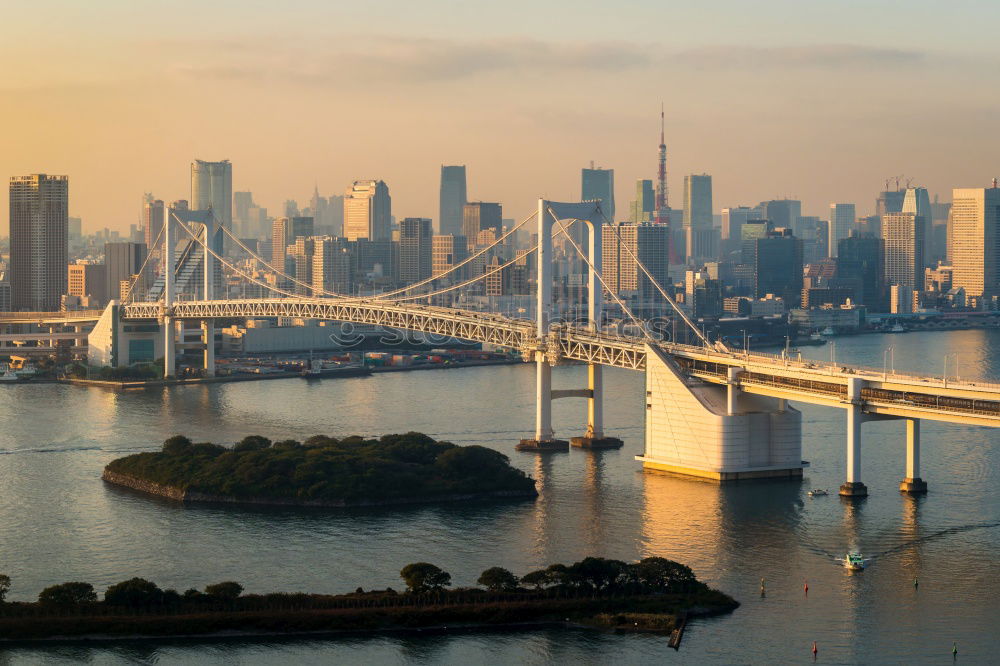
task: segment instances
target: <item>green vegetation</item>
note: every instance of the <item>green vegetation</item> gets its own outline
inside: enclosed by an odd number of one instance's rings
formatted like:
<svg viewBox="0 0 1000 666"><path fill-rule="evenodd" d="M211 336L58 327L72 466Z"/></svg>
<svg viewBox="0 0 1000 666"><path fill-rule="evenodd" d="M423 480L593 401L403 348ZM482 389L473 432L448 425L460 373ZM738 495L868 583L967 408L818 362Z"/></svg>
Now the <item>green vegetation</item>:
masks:
<svg viewBox="0 0 1000 666"><path fill-rule="evenodd" d="M419 562L404 566L400 574L408 589L403 593L388 589L335 595L313 594L244 594L240 583L227 581L188 591L162 590L153 582L136 577L110 586L100 602L91 584L73 581L45 588L36 603L0 602L0 637L28 640L52 636L205 634L220 631L273 632L338 631L373 631L439 627L457 623L469 626L562 624L568 621L609 630L671 632L678 614L709 615L730 612L739 605L734 600L698 581L688 567L662 558L648 558L636 563L590 557L569 565L555 564L520 578L500 566L484 570L477 581L483 588L450 588L451 575L431 563ZM533 575L536 581L525 588L524 581Z"/></svg>
<svg viewBox="0 0 1000 666"><path fill-rule="evenodd" d="M273 442L261 436L248 436L229 449L212 443L194 443L180 435L165 440L161 452L136 454L112 461L106 468L106 479L109 473L203 495L240 501L283 501L340 504L384 503L434 500L463 495L486 496L496 495L535 496L534 480L510 465L508 457L482 446L461 446L437 441L419 432L386 435L377 440L355 436L339 439L318 434L302 443L292 440Z"/></svg>

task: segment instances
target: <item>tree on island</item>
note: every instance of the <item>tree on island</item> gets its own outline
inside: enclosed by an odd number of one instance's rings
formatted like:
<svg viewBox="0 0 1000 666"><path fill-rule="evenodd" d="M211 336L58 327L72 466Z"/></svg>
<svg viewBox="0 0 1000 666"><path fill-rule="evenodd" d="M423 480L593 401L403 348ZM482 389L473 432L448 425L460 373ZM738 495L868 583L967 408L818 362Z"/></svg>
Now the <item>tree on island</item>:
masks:
<svg viewBox="0 0 1000 666"><path fill-rule="evenodd" d="M510 591L517 589L519 581L518 577L505 568L499 567L492 567L482 572L476 583L482 585L492 592Z"/></svg>
<svg viewBox="0 0 1000 666"><path fill-rule="evenodd" d="M234 600L240 597L244 588L240 583L232 581L226 581L206 586L205 590L205 594L214 597L227 600Z"/></svg>
<svg viewBox="0 0 1000 666"><path fill-rule="evenodd" d="M257 435L251 435L245 437L232 448L236 452L240 452L260 450L264 450L271 446L271 440L265 437Z"/></svg>
<svg viewBox="0 0 1000 666"><path fill-rule="evenodd" d="M97 602L97 595L92 585L84 582L67 582L45 588L39 595L38 600L40 604L55 606L78 606Z"/></svg>
<svg viewBox="0 0 1000 666"><path fill-rule="evenodd" d="M143 607L158 605L163 602L164 592L153 582L137 577L112 585L106 590L104 598L105 603L116 606Z"/></svg>
<svg viewBox="0 0 1000 666"><path fill-rule="evenodd" d="M420 593L430 591L437 591L451 584L451 575L432 564L424 562L407 564L401 571L400 575L411 593Z"/></svg>
<svg viewBox="0 0 1000 666"><path fill-rule="evenodd" d="M182 455L190 451L192 444L190 439L182 435L176 435L164 441L162 449L163 453L170 455Z"/></svg>
<svg viewBox="0 0 1000 666"><path fill-rule="evenodd" d="M0 574L0 603L5 602L5 597L11 586L11 581L10 577L4 574Z"/></svg>

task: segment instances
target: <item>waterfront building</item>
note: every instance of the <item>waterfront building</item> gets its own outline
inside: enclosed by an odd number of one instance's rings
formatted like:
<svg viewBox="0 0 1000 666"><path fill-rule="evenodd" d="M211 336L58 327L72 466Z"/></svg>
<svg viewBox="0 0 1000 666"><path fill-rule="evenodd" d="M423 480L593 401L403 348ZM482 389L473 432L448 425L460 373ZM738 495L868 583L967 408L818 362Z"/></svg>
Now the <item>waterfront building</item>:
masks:
<svg viewBox="0 0 1000 666"><path fill-rule="evenodd" d="M68 176L32 175L11 177L9 189L9 216L11 308L15 310L42 311L59 311L62 296L67 290L68 240Z"/></svg>
<svg viewBox="0 0 1000 666"><path fill-rule="evenodd" d="M952 287L964 289L966 297L982 305L1000 295L1000 191L995 180L992 188L961 188L952 191L951 214L951 243Z"/></svg>
<svg viewBox="0 0 1000 666"><path fill-rule="evenodd" d="M344 235L349 240L366 239L372 241L389 241L391 237L391 199L387 185L382 180L355 181L347 190L343 201L344 213Z"/></svg>
<svg viewBox="0 0 1000 666"><path fill-rule="evenodd" d="M592 164L591 168L582 168L581 179L581 201L601 200L601 209L608 221L615 222L614 173L613 169L594 168Z"/></svg>
<svg viewBox="0 0 1000 666"><path fill-rule="evenodd" d="M923 289L925 229L925 219L913 213L888 213L882 217L882 227L884 246L884 273L886 285L898 285L911 289Z"/></svg>
<svg viewBox="0 0 1000 666"><path fill-rule="evenodd" d="M441 170L439 204L439 235L460 235L463 231L464 207L467 202L467 178L465 165L442 166Z"/></svg>
<svg viewBox="0 0 1000 666"><path fill-rule="evenodd" d="M769 294L780 296L787 303L800 301L803 275L802 250L802 241L794 236L790 228L774 228L761 237L745 240L743 261L752 271L752 293L755 298L761 298Z"/></svg>
<svg viewBox="0 0 1000 666"><path fill-rule="evenodd" d="M400 282L404 285L411 284L432 277L432 240L433 236L432 221L428 218L417 218L409 217L403 219L400 224L399 237L399 260Z"/></svg>
<svg viewBox="0 0 1000 666"><path fill-rule="evenodd" d="M828 231L829 245L828 256L834 259L837 255L839 241L848 237L856 225L856 209L855 204L845 203L830 203L830 215Z"/></svg>
<svg viewBox="0 0 1000 666"><path fill-rule="evenodd" d="M885 300L884 239L868 234L854 233L838 242L838 251L836 260L837 274L840 280L850 279L856 281L855 301L866 306L871 310L879 311L883 309Z"/></svg>
<svg viewBox="0 0 1000 666"><path fill-rule="evenodd" d="M95 306L103 306L108 300L106 267L104 264L76 262L67 266L67 294L82 299L89 298Z"/></svg>

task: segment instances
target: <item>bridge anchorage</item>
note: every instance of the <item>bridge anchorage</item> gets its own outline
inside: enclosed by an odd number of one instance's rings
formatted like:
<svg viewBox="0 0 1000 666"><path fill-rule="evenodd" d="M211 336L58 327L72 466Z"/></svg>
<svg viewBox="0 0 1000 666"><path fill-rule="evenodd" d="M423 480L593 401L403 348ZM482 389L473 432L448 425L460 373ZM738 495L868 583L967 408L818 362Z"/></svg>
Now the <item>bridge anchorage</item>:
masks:
<svg viewBox="0 0 1000 666"><path fill-rule="evenodd" d="M88 339L91 362L112 365L129 365L136 352L144 349L149 357L163 356L165 375L173 375L177 348L201 349L207 373L214 369L213 323L221 318L290 317L369 324L476 341L518 351L536 366L536 407L534 436L515 445L518 450L541 452L566 451L570 445L593 448L621 447L623 441L605 433L603 367L607 366L645 372L645 431L643 452L635 458L647 469L729 482L761 478L801 478L807 463L802 460L802 416L789 400L845 410L846 418L845 482L839 493L849 499L867 496L868 489L861 479L862 423L877 420L905 420L905 446L899 450L905 474L898 489L909 494L927 492L920 468L920 423L923 419L992 427L1000 427L1000 386L894 373L879 369L800 361L761 353L735 352L705 339L635 255L639 268L701 342L697 346L653 339L641 322L605 283L600 273L601 232L619 234L603 217L599 202L561 203L540 200L537 212L504 234L498 244L535 216L538 222L538 279L536 320L532 322L484 312L414 304L429 295L408 293L434 282L429 280L395 291L360 299L315 289L309 297L258 280L227 261L205 240L217 232L209 220L164 220L165 247L172 248L175 230L186 233L201 250L204 300L184 300L176 297L174 261L184 253L169 253L161 297L112 303L99 317ZM588 310L584 325L552 322L552 235L561 232L587 266ZM278 296L252 299L212 299L216 261ZM586 398L587 412L584 432L567 440L557 438L550 419L553 399ZM636 335L615 334L602 327L602 293L608 292L640 333ZM566 359L587 364L587 387L553 389L552 367ZM588 232L585 252L567 231L567 220L584 223ZM186 323L195 324L200 343L177 337ZM454 272L483 254L489 246L453 267ZM470 284L467 280L432 295ZM279 272L279 276L296 284L295 278Z"/></svg>

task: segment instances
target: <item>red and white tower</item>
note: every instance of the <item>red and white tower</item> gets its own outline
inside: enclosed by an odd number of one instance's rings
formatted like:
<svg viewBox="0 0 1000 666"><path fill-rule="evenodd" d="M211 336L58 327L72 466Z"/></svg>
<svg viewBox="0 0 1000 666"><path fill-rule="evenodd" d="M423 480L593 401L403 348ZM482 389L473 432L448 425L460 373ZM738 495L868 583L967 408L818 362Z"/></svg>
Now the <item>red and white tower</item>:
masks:
<svg viewBox="0 0 1000 666"><path fill-rule="evenodd" d="M676 263L670 229L670 212L668 198L667 175L667 169L666 165L667 157L665 141L665 117L663 104L661 102L661 133L658 154L658 179L655 197L655 220L657 224L668 226L669 258L670 263Z"/></svg>

